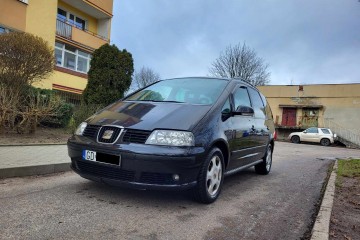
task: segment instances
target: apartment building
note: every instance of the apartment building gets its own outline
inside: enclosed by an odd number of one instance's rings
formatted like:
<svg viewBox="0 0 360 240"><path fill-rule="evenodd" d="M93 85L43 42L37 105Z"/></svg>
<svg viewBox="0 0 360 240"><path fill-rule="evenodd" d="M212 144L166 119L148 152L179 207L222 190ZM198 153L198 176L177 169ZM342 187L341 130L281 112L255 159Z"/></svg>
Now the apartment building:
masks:
<svg viewBox="0 0 360 240"><path fill-rule="evenodd" d="M85 88L87 83L87 73L89 69L92 52L104 44L110 42L111 23L113 7L113 0L0 0L0 34L12 31L27 32L41 37L47 41L55 49L56 64L55 71L49 78L44 80L36 85L38 87L56 90L63 95L75 100L80 99L80 95Z"/></svg>

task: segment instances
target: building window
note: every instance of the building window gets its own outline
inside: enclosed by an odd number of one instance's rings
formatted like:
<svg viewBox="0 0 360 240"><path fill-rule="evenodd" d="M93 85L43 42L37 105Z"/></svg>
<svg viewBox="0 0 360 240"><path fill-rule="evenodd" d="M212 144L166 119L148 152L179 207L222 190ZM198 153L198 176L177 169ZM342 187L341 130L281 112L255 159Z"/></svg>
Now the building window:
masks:
<svg viewBox="0 0 360 240"><path fill-rule="evenodd" d="M55 45L55 51L56 65L62 67L76 71L84 73L87 73L89 69L91 57L91 55L74 47L62 43L56 42Z"/></svg>
<svg viewBox="0 0 360 240"><path fill-rule="evenodd" d="M62 9L58 8L57 16L57 20L58 19L69 24L74 26L82 30L87 30L87 21L82 18L77 16Z"/></svg>

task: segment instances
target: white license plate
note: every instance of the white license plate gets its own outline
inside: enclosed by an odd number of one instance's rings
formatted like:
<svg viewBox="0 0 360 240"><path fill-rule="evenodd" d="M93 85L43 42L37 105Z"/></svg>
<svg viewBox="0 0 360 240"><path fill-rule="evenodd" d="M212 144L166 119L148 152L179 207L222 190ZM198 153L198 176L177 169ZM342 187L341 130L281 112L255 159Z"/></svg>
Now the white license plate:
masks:
<svg viewBox="0 0 360 240"><path fill-rule="evenodd" d="M91 161L96 161L96 153L95 151L83 150L82 157L83 159Z"/></svg>

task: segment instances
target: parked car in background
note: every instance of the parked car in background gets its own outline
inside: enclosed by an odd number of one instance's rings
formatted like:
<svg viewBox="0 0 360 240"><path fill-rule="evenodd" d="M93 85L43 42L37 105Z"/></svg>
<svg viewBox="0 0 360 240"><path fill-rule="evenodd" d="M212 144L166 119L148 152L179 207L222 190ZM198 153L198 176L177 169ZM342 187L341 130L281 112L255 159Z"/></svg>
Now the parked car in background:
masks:
<svg viewBox="0 0 360 240"><path fill-rule="evenodd" d="M73 170L84 178L112 185L127 186L143 189L193 189L196 200L205 203L214 202L220 194L224 177L250 167L254 166L256 173L265 175L270 172L274 147L275 128L270 107L265 98L256 88L242 81L233 79L201 78L178 78L160 81L141 89L127 97L112 104L89 118L79 126L76 132L68 141L68 152L72 162L71 166Z"/></svg>
<svg viewBox="0 0 360 240"><path fill-rule="evenodd" d="M328 128L311 127L301 132L295 132L290 134L288 138L294 143L309 142L319 143L324 146L328 146L334 143L334 141L336 138L336 134L333 134L331 130Z"/></svg>

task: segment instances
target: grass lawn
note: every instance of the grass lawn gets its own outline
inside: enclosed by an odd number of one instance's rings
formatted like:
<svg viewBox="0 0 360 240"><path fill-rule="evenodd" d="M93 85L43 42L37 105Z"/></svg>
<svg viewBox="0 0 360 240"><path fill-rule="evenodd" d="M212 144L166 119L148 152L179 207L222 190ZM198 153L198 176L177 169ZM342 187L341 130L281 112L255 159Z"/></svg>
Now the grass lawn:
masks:
<svg viewBox="0 0 360 240"><path fill-rule="evenodd" d="M338 160L338 166L335 193L330 225L329 239L332 240L344 239L351 240L360 239L360 165L360 159L350 159L346 160Z"/></svg>
<svg viewBox="0 0 360 240"><path fill-rule="evenodd" d="M342 177L347 177L351 178L356 177L360 177L360 159L353 159L349 160L338 160L338 166L337 175L336 186L341 187Z"/></svg>

